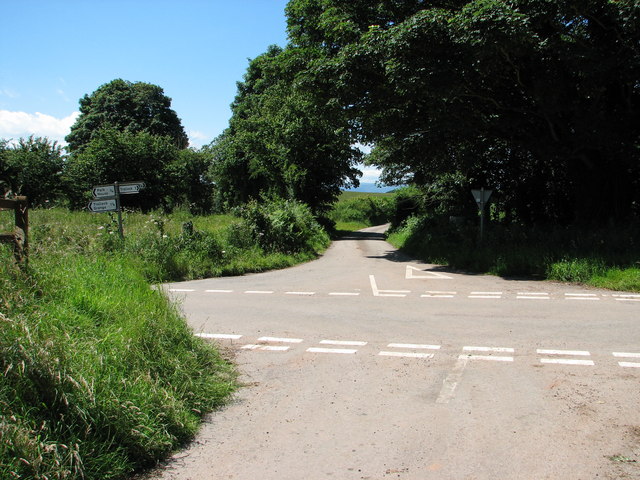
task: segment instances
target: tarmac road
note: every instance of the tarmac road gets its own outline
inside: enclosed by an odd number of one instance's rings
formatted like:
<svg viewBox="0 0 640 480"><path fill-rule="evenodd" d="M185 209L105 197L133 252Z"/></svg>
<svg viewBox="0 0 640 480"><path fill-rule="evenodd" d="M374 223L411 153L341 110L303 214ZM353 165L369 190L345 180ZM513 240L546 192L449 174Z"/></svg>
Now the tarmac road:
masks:
<svg viewBox="0 0 640 480"><path fill-rule="evenodd" d="M206 479L417 479L553 479L640 478L640 295L600 290L550 282L513 280L490 276L461 274L406 258L383 240L384 226L367 229L334 243L321 259L294 268L261 274L178 283L163 286L180 303L195 333L234 351L245 386L231 405L209 417L196 441L148 478L169 480Z"/></svg>

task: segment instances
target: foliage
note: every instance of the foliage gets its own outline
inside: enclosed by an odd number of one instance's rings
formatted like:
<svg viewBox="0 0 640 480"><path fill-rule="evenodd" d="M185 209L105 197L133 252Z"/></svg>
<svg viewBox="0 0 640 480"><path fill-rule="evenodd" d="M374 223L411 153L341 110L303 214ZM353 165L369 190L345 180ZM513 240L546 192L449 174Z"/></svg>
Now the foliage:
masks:
<svg viewBox="0 0 640 480"><path fill-rule="evenodd" d="M133 82L117 79L99 87L95 92L80 99L80 114L66 139L71 154L79 153L104 129L114 129L121 132L138 133L146 133L154 136L169 137L172 144L179 149L186 148L188 144L188 139L176 112L171 109L171 99L164 95L163 89L158 86L141 82Z"/></svg>
<svg viewBox="0 0 640 480"><path fill-rule="evenodd" d="M335 223L338 230L343 230L347 226L353 227L350 229L359 229L371 226L384 224L390 221L394 207L394 196L390 194L368 194L348 195L349 192L343 192L339 200L328 214L328 218Z"/></svg>
<svg viewBox="0 0 640 480"><path fill-rule="evenodd" d="M473 188L493 187L509 220L530 224L575 222L601 224L639 215L640 90L637 83L640 66L640 5L634 1L570 1L492 0L419 2L345 2L338 0L292 0L287 8L290 35L294 45L322 50L325 58L308 67L312 84L343 107L362 142L376 145L370 161L385 168L385 180L428 186L441 181L441 175L456 175Z"/></svg>
<svg viewBox="0 0 640 480"><path fill-rule="evenodd" d="M505 276L522 275L561 281L585 283L606 288L640 291L640 278L638 267L640 256L640 233L637 226L614 229L588 229L560 227L534 228L493 224L485 231L486 237L482 243L478 243L478 228L476 224L454 224L441 217L437 218L421 215L416 215L408 218L390 232L389 241L394 245L421 259L432 263L448 265L459 270L490 273Z"/></svg>
<svg viewBox="0 0 640 480"><path fill-rule="evenodd" d="M209 177L216 187L217 203L220 207L240 205L250 200L258 200L265 195L298 200L307 204L316 212L326 211L339 194L341 187L357 183L359 172L353 167L362 155L352 145L352 137L340 108L316 98L312 90L304 89L304 79L300 75L305 66L313 62L315 52L298 49L282 49L273 45L266 53L251 61L242 82L238 83L238 93L232 107L233 115L228 129L206 149L212 158Z"/></svg>
<svg viewBox="0 0 640 480"><path fill-rule="evenodd" d="M119 255L81 255L53 247L32 256L28 275L11 267L8 249L0 248L0 297L2 301L0 330L0 478L123 479L133 471L152 465L195 435L201 416L221 404L235 387L232 368L216 351L195 336L162 294L152 289L126 258Z"/></svg>
<svg viewBox="0 0 640 480"><path fill-rule="evenodd" d="M296 253L307 251L318 251L327 247L329 243L329 237L317 222L309 208L305 204L291 200L274 199L261 202L251 202L242 209L242 215L246 222L249 229L259 245L267 252Z"/></svg>
<svg viewBox="0 0 640 480"><path fill-rule="evenodd" d="M202 155L191 150L179 150L170 138L154 135L144 132L133 133L128 131L122 132L112 129L103 129L97 133L83 149L69 158L64 173L71 205L76 208L85 206L90 197L92 186L101 184L126 181L144 180L146 186L139 194L121 197L123 207L136 206L146 211L156 208L170 209L184 203L191 206L193 210L204 211L210 209L211 187L203 178L207 165Z"/></svg>
<svg viewBox="0 0 640 480"><path fill-rule="evenodd" d="M61 177L64 164L64 158L60 147L56 141L52 142L46 138L30 136L26 139L20 138L17 144L9 147L5 141L0 141L0 176L4 184L3 188L17 195L27 195L31 206L40 206L59 199L64 191L61 185Z"/></svg>

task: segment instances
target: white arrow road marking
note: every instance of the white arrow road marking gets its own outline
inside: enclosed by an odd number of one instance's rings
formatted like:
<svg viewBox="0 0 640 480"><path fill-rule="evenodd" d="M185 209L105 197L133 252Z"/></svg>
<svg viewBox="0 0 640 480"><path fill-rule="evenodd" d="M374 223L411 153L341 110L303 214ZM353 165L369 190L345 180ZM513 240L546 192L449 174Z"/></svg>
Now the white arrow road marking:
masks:
<svg viewBox="0 0 640 480"><path fill-rule="evenodd" d="M406 297L406 295L412 291L406 290L379 290L375 279L374 275L369 275L370 282L373 296L380 297Z"/></svg>
<svg viewBox="0 0 640 480"><path fill-rule="evenodd" d="M438 272L423 270L412 266L406 265L405 279L454 279L451 277ZM420 272L419 275L414 274L414 272Z"/></svg>

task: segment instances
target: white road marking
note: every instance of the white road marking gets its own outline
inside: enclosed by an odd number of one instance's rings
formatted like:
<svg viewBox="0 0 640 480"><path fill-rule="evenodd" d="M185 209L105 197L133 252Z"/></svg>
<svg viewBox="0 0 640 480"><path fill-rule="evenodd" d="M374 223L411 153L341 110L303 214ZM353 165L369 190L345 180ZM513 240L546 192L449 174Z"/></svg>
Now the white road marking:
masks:
<svg viewBox="0 0 640 480"><path fill-rule="evenodd" d="M380 297L406 297L406 294L411 292L408 290L379 290L375 279L374 275L369 275L370 282L373 296Z"/></svg>
<svg viewBox="0 0 640 480"><path fill-rule="evenodd" d="M306 350L307 352L312 353L325 353L346 354L354 354L358 351L355 349L339 349L323 348L311 347Z"/></svg>
<svg viewBox="0 0 640 480"><path fill-rule="evenodd" d="M577 365L593 366L595 365L593 361L589 360L565 359L552 358L541 358L540 361L541 363L554 364Z"/></svg>
<svg viewBox="0 0 640 480"><path fill-rule="evenodd" d="M171 292L195 292L195 289L184 289L176 288L172 288L168 290Z"/></svg>
<svg viewBox="0 0 640 480"><path fill-rule="evenodd" d="M468 298L477 299L498 299L502 298L502 292L471 292L471 293L468 297Z"/></svg>
<svg viewBox="0 0 640 480"><path fill-rule="evenodd" d="M525 292L518 292L516 299L545 300L550 300L550 298L549 293L545 293Z"/></svg>
<svg viewBox="0 0 640 480"><path fill-rule="evenodd" d="M249 350L272 351L286 351L290 349L290 347L288 346L277 346L265 345L247 344L240 348Z"/></svg>
<svg viewBox="0 0 640 480"><path fill-rule="evenodd" d="M228 334L218 334L200 333L196 333L195 336L197 336L201 338L212 339L221 339L236 340L242 338L242 335Z"/></svg>
<svg viewBox="0 0 640 480"><path fill-rule="evenodd" d="M574 293L565 293L565 299L568 300L575 300L596 301L600 301L600 297L599 299L596 294Z"/></svg>
<svg viewBox="0 0 640 480"><path fill-rule="evenodd" d="M360 294L361 293L349 292L330 292L329 295L332 296L359 296Z"/></svg>
<svg viewBox="0 0 640 480"><path fill-rule="evenodd" d="M315 292L295 292L291 291L293 292L285 292L286 295L290 295L307 296L311 296L315 295Z"/></svg>
<svg viewBox="0 0 640 480"><path fill-rule="evenodd" d="M323 340L318 343L325 345L346 346L363 346L367 345L367 342L359 341L351 341L329 340Z"/></svg>
<svg viewBox="0 0 640 480"><path fill-rule="evenodd" d="M615 357L630 358L640 358L640 353L636 353L618 352L613 352L613 356Z"/></svg>
<svg viewBox="0 0 640 480"><path fill-rule="evenodd" d="M444 291L426 291L426 294L421 295L422 298L454 298L457 293L458 292Z"/></svg>
<svg viewBox="0 0 640 480"><path fill-rule="evenodd" d="M246 294L272 294L275 292L271 291L255 290L250 290L243 292Z"/></svg>
<svg viewBox="0 0 640 480"><path fill-rule="evenodd" d="M613 297L617 297L632 298L640 298L640 294L612 294Z"/></svg>
<svg viewBox="0 0 640 480"><path fill-rule="evenodd" d="M514 357L502 356L480 355L466 355L460 355L460 357L458 358L465 357L470 360L492 361L505 362L514 362Z"/></svg>
<svg viewBox="0 0 640 480"><path fill-rule="evenodd" d="M233 293L233 290L205 290L206 293Z"/></svg>
<svg viewBox="0 0 640 480"><path fill-rule="evenodd" d="M285 343L302 343L304 339L290 338L289 338L267 337L262 337L258 338L259 343L260 342L264 342Z"/></svg>
<svg viewBox="0 0 640 480"><path fill-rule="evenodd" d="M537 349L537 354L552 355L558 355L581 356L589 356L591 355L589 351L583 351L565 350L541 349Z"/></svg>
<svg viewBox="0 0 640 480"><path fill-rule="evenodd" d="M443 385L439 394L436 400L436 404L447 404L453 398L455 390L462 377L464 370L466 367L469 360L467 356L460 356L456 362L452 370L443 382Z"/></svg>
<svg viewBox="0 0 640 480"><path fill-rule="evenodd" d="M504 347L484 347L468 346L464 346L463 351L489 352L504 353L513 353L516 351L512 348Z"/></svg>
<svg viewBox="0 0 640 480"><path fill-rule="evenodd" d="M416 349L423 349L438 350L442 347L439 345L417 344L407 344L395 343L391 343L386 346L389 348L393 348Z"/></svg>
<svg viewBox="0 0 640 480"><path fill-rule="evenodd" d="M634 362L618 362L618 363L620 367L631 368L640 368L640 363Z"/></svg>
<svg viewBox="0 0 640 480"><path fill-rule="evenodd" d="M430 353L426 353L404 352L396 352L382 351L377 355L382 356L398 357L415 358L430 358L428 359L434 358L434 354Z"/></svg>
<svg viewBox="0 0 640 480"><path fill-rule="evenodd" d="M451 277L438 272L424 270L411 266L407 265L405 273L405 279L454 279ZM414 272L420 272L420 275L415 275Z"/></svg>
<svg viewBox="0 0 640 480"><path fill-rule="evenodd" d="M615 298L616 301L636 302L640 302L640 299L634 298Z"/></svg>

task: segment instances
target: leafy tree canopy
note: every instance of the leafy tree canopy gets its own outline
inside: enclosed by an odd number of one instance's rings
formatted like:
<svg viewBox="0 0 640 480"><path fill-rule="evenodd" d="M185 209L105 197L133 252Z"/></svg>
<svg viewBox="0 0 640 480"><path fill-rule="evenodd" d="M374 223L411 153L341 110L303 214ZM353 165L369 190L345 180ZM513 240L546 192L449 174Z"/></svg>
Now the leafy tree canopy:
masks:
<svg viewBox="0 0 640 480"><path fill-rule="evenodd" d="M46 138L30 136L26 139L22 138L14 145L10 145L4 140L0 140L0 175L2 179L0 185L6 191L14 194L27 196L32 206L40 206L48 202L56 200L62 195L61 177L64 164L64 159L60 146Z"/></svg>
<svg viewBox="0 0 640 480"><path fill-rule="evenodd" d="M353 166L362 156L352 145L352 136L342 109L338 105L326 103L312 91L304 88L305 81L302 75L315 58L316 51L272 46L266 53L251 61L243 81L238 84L238 93L232 106L233 114L228 129L207 148L212 158L210 177L216 186L219 205L237 205L262 196L274 196L306 202L315 212L322 212L336 199L341 187L356 183L360 172Z"/></svg>
<svg viewBox="0 0 640 480"><path fill-rule="evenodd" d="M396 1L292 0L287 7L290 37L294 44L324 51L324 60L309 67L311 81L319 91L335 96L363 142L376 145L371 160L385 169L387 179L429 186L444 174L461 174L471 186L492 186L500 195L505 210L524 222L602 222L625 219L640 212L640 4L633 0L556 0Z"/></svg>
<svg viewBox="0 0 640 480"><path fill-rule="evenodd" d="M147 83L139 82L134 83L120 79L116 79L100 87L90 95L85 95L80 101L80 115L66 138L69 150L72 154L80 151L103 129L114 129L124 132L136 133L143 132L153 135L169 137L174 145L179 148L186 148L188 144L188 139L180 120L175 111L171 107L171 99L165 95L161 87Z"/></svg>

